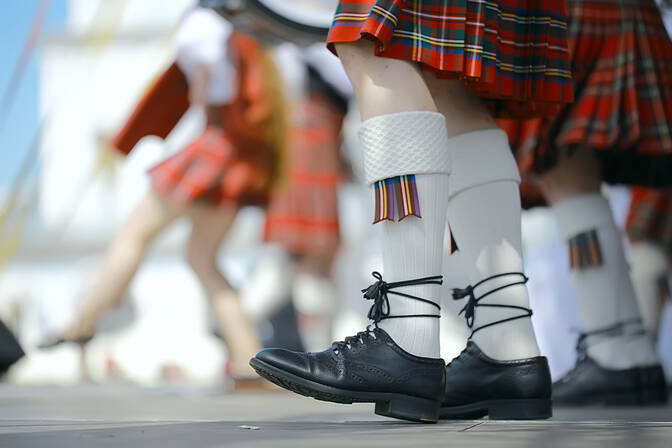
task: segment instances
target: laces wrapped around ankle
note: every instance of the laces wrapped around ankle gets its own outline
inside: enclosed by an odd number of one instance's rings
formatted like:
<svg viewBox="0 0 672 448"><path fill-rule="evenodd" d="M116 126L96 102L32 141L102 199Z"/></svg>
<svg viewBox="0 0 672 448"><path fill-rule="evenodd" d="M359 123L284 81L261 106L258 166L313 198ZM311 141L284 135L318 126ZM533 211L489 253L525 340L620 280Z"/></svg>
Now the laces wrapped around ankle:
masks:
<svg viewBox="0 0 672 448"><path fill-rule="evenodd" d="M368 318L373 322L373 326L368 326L366 330L358 333L354 336L347 337L342 341L337 341L332 344L332 348L336 351L343 348L351 348L353 344L362 343L365 337L369 337L376 338L374 331L382 320L398 318L410 318L415 317L436 318L440 318L440 306L436 303L430 300L397 291L394 291L395 288L428 284L433 284L440 285L443 283L442 276L433 276L415 279L396 282L387 282L383 280L382 275L378 272L374 271L371 275L378 280L368 287L362 290L363 295L366 300L372 300L373 302L368 312ZM391 315L388 294L390 294L426 303L436 308L438 312L437 314L420 314L398 315Z"/></svg>
<svg viewBox="0 0 672 448"><path fill-rule="evenodd" d="M452 296L454 300L460 300L467 298L469 299L459 314L464 314L468 326L472 331L470 337L479 330L502 323L532 316L532 310L523 306L500 304L485 304L479 302L484 298L494 293L509 287L519 285L525 285L529 279L521 272L512 272L494 275L486 278L473 285L470 285L463 289L457 288L453 289ZM475 311L477 307L499 308L519 310L523 312L522 314L489 323L473 329L475 315ZM479 297L476 297L474 292L475 288L491 280L508 276L517 276L522 277L520 281L509 283L493 289L483 294Z"/></svg>
<svg viewBox="0 0 672 448"><path fill-rule="evenodd" d="M577 362L581 361L587 357L588 339L592 337L603 337L628 335L633 336L638 336L647 335L641 319L637 317L619 322L610 326L585 332L580 332L576 344ZM630 333L626 333L626 327L630 325L636 325L639 324L640 328Z"/></svg>
<svg viewBox="0 0 672 448"><path fill-rule="evenodd" d="M389 283L384 281L380 273L374 271L372 274L378 281L367 288L362 290L365 299L374 301L368 313L368 318L377 326L378 322L386 319L399 318L421 317L440 318L440 314L390 315L390 308L388 294L394 295L423 302L433 306L440 312L440 306L436 303L430 300L397 291L393 291L395 288L428 284L435 284L440 285L443 283L442 276L433 276L403 281Z"/></svg>

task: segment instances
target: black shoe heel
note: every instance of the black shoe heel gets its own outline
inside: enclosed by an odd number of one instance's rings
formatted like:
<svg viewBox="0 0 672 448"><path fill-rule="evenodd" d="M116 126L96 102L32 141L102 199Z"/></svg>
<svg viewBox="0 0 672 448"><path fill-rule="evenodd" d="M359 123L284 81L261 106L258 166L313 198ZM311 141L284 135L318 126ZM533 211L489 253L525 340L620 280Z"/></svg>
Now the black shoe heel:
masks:
<svg viewBox="0 0 672 448"><path fill-rule="evenodd" d="M552 417L552 399L513 399L511 400L499 400L488 402L488 415L491 420L534 420L547 419Z"/></svg>
<svg viewBox="0 0 672 448"><path fill-rule="evenodd" d="M440 402L409 396L394 398L388 401L376 401L375 412L378 415L419 422L428 423L436 423L439 417Z"/></svg>

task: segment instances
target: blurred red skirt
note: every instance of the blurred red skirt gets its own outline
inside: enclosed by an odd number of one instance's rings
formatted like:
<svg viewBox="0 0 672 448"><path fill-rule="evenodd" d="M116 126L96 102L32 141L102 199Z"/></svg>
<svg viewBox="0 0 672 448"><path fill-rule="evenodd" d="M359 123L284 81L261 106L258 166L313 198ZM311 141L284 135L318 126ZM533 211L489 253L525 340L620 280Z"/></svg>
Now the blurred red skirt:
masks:
<svg viewBox="0 0 672 448"><path fill-rule="evenodd" d="M632 190L632 200L627 220L626 228L630 241L648 241L660 246L672 257L672 189L654 189L635 187Z"/></svg>
<svg viewBox="0 0 672 448"><path fill-rule="evenodd" d="M215 207L237 205L264 205L268 200L271 169L268 158L253 152L244 152L244 148L238 149L234 147L231 140L223 130L214 126L207 126L204 132L180 152L155 166L149 172L154 190L162 196L180 205L199 203Z"/></svg>
<svg viewBox="0 0 672 448"><path fill-rule="evenodd" d="M575 87L576 102L565 106L557 118L520 121L500 120L499 124L508 132L513 148L517 153L521 171L545 172L557 163L559 151L569 151L578 146L584 145L597 149L604 163L604 178L606 182L648 185L672 185L672 44L662 21L659 10L653 0L568 0L570 49Z"/></svg>
<svg viewBox="0 0 672 448"><path fill-rule="evenodd" d="M354 42L364 38L373 40L376 44L375 55L422 63L423 69L434 71L439 78L461 79L486 102L496 117L528 117L554 115L562 104L573 100L569 55L567 49L565 6L563 0L495 0L491 1L447 0L340 0L328 38L328 45L333 52L335 43Z"/></svg>
<svg viewBox="0 0 672 448"><path fill-rule="evenodd" d="M331 255L335 253L340 243L340 234L338 212L338 187L342 180L339 153L341 140L340 135L344 115L330 106L326 98L313 94L309 100L300 105L296 120L290 132L290 140L287 150L284 180L272 194L269 204L265 228L265 241L273 243L278 243L292 253L306 255Z"/></svg>

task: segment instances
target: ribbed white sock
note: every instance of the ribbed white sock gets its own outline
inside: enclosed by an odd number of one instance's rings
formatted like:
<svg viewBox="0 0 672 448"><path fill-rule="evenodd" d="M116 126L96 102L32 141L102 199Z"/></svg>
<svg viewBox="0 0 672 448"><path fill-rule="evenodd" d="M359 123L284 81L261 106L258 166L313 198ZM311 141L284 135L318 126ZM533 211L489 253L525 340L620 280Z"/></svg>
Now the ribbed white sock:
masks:
<svg viewBox="0 0 672 448"><path fill-rule="evenodd" d="M386 221L376 225L382 227L383 267L383 277L388 283L442 274L443 244L448 196L448 175L442 174L415 175L422 219L410 215L398 223ZM403 349L417 356L440 358L439 331L440 320L436 318L414 318L386 319L379 324L394 340ZM424 302L389 294L391 315L426 314L440 314L438 309ZM396 288L396 291L430 300L440 305L443 286L431 284Z"/></svg>
<svg viewBox="0 0 672 448"><path fill-rule="evenodd" d="M608 201L601 194L585 194L556 203L552 208L560 234L567 241L585 232L596 231L601 253L602 265L577 268L572 269L571 276L576 292L584 324L584 331L589 332L607 328L619 323L635 321L641 317L623 248L622 233L616 226ZM589 356L604 368L625 369L637 366L646 366L658 363L657 357L650 341L646 335L638 332L642 330L642 323L627 325L624 329L625 334L607 334L591 337L587 340Z"/></svg>
<svg viewBox="0 0 672 448"><path fill-rule="evenodd" d="M360 130L366 180L370 184L382 180L404 175L415 175L420 213L422 217L408 216L398 222L384 221L376 225L382 234L383 258L383 279L389 283L442 275L442 255L450 166L450 160L446 148L448 142L444 116L436 112L416 111L384 115L365 121ZM379 324L401 348L416 356L435 358L440 357L439 336L439 319L430 317L411 317L382 320ZM388 293L390 316L415 314L438 315L440 310L430 304ZM394 291L411 295L440 304L441 285L419 285L395 288Z"/></svg>
<svg viewBox="0 0 672 448"><path fill-rule="evenodd" d="M636 241L631 244L630 256L631 266L631 275L644 325L648 335L653 344L657 344L663 302L661 301L659 281L666 276L670 269L668 259L663 248L658 245L645 241Z"/></svg>
<svg viewBox="0 0 672 448"><path fill-rule="evenodd" d="M457 144L450 149L453 154L453 173L451 177L448 216L449 225L464 264L465 277L462 284L447 286L462 289L469 285L473 285L493 275L515 272L523 272L521 233L521 212L519 186L520 179L517 166L510 150L506 134L502 130L491 129L467 133L452 139ZM527 358L540 355L530 318L525 317L490 326L474 333L472 340L490 357L500 360L511 360ZM504 288L483 298L479 303L484 304L505 305L529 308L529 299L526 285L516 285ZM503 308L476 307L474 314L473 329L526 313L522 310ZM473 289L476 298L496 288L523 280L521 275L509 275L490 280ZM467 298L462 303L466 304Z"/></svg>

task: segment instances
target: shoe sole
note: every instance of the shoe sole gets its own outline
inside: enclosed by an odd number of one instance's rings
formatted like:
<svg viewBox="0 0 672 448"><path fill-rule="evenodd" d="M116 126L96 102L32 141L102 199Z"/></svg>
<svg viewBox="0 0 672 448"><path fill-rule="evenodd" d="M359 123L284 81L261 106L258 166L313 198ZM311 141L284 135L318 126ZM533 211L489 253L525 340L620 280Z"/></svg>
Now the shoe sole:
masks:
<svg viewBox="0 0 672 448"><path fill-rule="evenodd" d="M614 393L608 393L584 395L575 399L556 399L556 404L563 406L587 406L591 405L614 406L646 406L665 405L668 401L667 389L660 388L658 389L647 389Z"/></svg>
<svg viewBox="0 0 672 448"><path fill-rule="evenodd" d="M466 405L449 407L445 406L440 408L440 419L473 419L488 416L490 420L542 420L552 417L552 399L511 399L509 400L490 400L478 402Z"/></svg>
<svg viewBox="0 0 672 448"><path fill-rule="evenodd" d="M415 422L428 423L437 423L439 416L440 402L408 395L392 393L370 392L342 389L318 383L301 377L285 371L256 358L252 358L249 365L262 377L283 388L299 394L319 400L344 404L361 403L375 403L375 414Z"/></svg>

